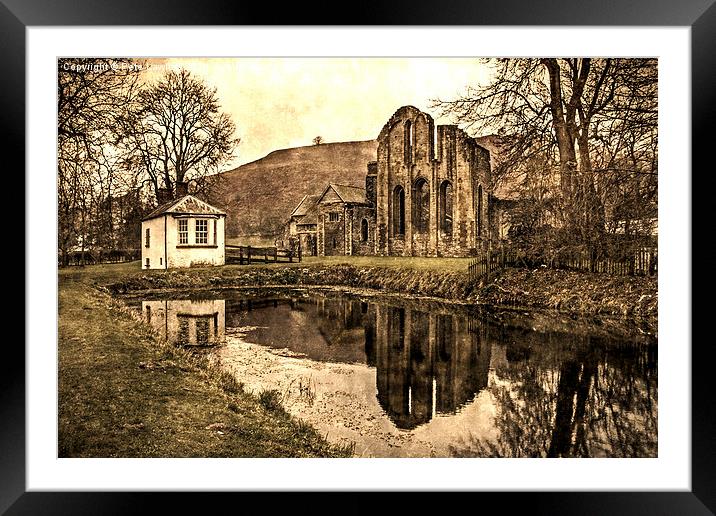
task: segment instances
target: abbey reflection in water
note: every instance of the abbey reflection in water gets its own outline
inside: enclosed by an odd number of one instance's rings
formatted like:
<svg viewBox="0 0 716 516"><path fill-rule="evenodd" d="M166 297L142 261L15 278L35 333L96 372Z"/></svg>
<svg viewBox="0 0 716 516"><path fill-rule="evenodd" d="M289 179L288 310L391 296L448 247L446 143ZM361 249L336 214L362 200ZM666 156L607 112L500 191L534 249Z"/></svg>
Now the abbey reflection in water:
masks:
<svg viewBox="0 0 716 516"><path fill-rule="evenodd" d="M502 436L499 449L479 449L480 455L537 456L605 455L610 456L648 456L656 453L657 402L657 357L655 343L621 341L600 332L574 332L567 329L537 331L528 325L495 323L476 315L426 303L367 302L349 298L316 297L308 300L237 301L227 300L227 326L259 326L247 336L252 343L288 348L316 360L363 363L376 368L377 399L384 411L398 428L413 429L441 414L455 414L484 390L489 392L499 409L495 422ZM475 442L455 451L458 455L475 453Z"/></svg>
<svg viewBox="0 0 716 516"><path fill-rule="evenodd" d="M358 300L317 298L312 300L227 300L227 327L255 326L246 338L251 342L276 347L287 347L312 359L332 362L363 363L376 368L377 400L398 428L413 428L429 421L437 414L454 412L487 385L491 351L484 334L486 329L470 323L467 318L444 313L431 313L410 308L363 302Z"/></svg>
<svg viewBox="0 0 716 516"><path fill-rule="evenodd" d="M356 298L323 296L261 299L240 299L227 296L227 300L142 302L145 317L157 328L163 327L168 338L193 343L224 339L224 328L241 328L247 342L278 348L285 348L316 361L365 364L375 370L376 401L396 428L407 430L419 429L441 415L447 423L475 403L492 405L495 409L492 425L499 438L486 440L478 432L450 446L453 456L555 457L564 456L648 457L657 454L657 355L655 342L619 340L600 330L578 332L563 328L537 330L530 324L507 323L440 305L395 300L366 302ZM472 428L455 427L455 434L472 434Z"/></svg>
<svg viewBox="0 0 716 516"><path fill-rule="evenodd" d="M377 306L374 315L378 399L383 408L399 428L413 428L429 421L438 413L451 413L472 399L476 393L487 386L490 366L491 350L482 328L469 326L467 319L440 313L430 313L402 307ZM367 325L366 336L371 334Z"/></svg>

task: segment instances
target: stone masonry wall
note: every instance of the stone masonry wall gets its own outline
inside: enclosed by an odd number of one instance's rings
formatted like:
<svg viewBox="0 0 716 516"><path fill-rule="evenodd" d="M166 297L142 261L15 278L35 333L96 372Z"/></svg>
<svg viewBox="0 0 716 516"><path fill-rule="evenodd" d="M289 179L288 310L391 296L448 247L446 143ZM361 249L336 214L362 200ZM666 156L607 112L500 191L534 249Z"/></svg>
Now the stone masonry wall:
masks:
<svg viewBox="0 0 716 516"><path fill-rule="evenodd" d="M339 203L326 203L319 206L319 220L318 233L319 237L318 246L319 255L330 256L346 254L346 234L345 225L347 221L346 212L343 205ZM337 214L339 220L333 221L330 220L330 213Z"/></svg>
<svg viewBox="0 0 716 516"><path fill-rule="evenodd" d="M476 253L477 249L486 245L489 232L487 204L490 180L489 152L478 144L457 126L445 125L436 127L430 116L411 106L406 106L399 109L384 126L378 138L376 200L376 254L383 255L427 256L468 256ZM452 186L452 234L445 234L442 227L440 188L446 181ZM404 190L404 233L399 235L394 219L397 187ZM429 219L424 231L419 231L417 216L419 192L425 192L426 187L428 194L422 198L429 210ZM426 184L421 191L417 188L424 180ZM481 190L483 201L478 199Z"/></svg>
<svg viewBox="0 0 716 516"><path fill-rule="evenodd" d="M356 206L351 210L352 228L352 254L357 255L375 255L375 210L371 207ZM364 219L367 223L368 227L367 241L363 241L362 236L362 222Z"/></svg>

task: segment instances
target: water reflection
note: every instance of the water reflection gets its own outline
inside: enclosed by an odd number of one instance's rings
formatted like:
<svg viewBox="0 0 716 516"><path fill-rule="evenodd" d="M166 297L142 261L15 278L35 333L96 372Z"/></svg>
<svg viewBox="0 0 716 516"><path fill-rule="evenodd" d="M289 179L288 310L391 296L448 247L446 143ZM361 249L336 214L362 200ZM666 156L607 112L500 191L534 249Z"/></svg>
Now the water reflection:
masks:
<svg viewBox="0 0 716 516"><path fill-rule="evenodd" d="M614 342L587 335L544 334L532 336L527 345L524 341L514 342L508 347L507 362L497 370L500 380L487 387L500 409L494 422L500 438L490 441L474 435L452 447L453 454L459 456L526 457L648 457L657 455L657 365L656 346L636 346L623 342Z"/></svg>
<svg viewBox="0 0 716 516"><path fill-rule="evenodd" d="M491 351L484 334L480 336L480 328L471 326L467 318L459 318L448 314L432 313L403 307L377 306L375 312L377 346L377 394L379 402L393 422L400 428L413 428L429 421L439 413L452 413L473 398L477 392L487 386Z"/></svg>
<svg viewBox="0 0 716 516"><path fill-rule="evenodd" d="M142 312L146 321L167 341L181 346L202 346L215 345L225 341L225 300L156 300L142 301Z"/></svg>
<svg viewBox="0 0 716 516"><path fill-rule="evenodd" d="M357 364L372 371L370 384L349 387L360 390L375 389L374 401L395 429L444 444L445 454L455 456L546 457L640 457L657 455L657 362L656 341L624 339L598 328L574 330L555 323L554 328L538 328L518 318L498 321L489 314L469 312L441 305L402 301L369 301L343 296L298 296L251 299L228 296L226 300L184 301L144 301L141 306L149 322L170 338L182 343L206 343L224 339L224 323L227 328L242 328L245 341L273 348L284 348L319 363ZM483 427L484 414L489 414L489 432Z"/></svg>

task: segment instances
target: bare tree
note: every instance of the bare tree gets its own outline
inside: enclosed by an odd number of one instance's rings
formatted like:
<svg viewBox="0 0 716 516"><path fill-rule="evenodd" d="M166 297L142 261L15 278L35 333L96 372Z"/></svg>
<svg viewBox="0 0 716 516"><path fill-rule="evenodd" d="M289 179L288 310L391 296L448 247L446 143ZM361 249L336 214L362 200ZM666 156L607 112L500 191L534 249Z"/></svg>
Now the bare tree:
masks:
<svg viewBox="0 0 716 516"><path fill-rule="evenodd" d="M324 141L323 137L321 136L317 136L313 138L312 143L315 145L319 145L323 143Z"/></svg>
<svg viewBox="0 0 716 516"><path fill-rule="evenodd" d="M471 131L482 134L497 133L501 135L501 161L495 172L498 180L547 174L555 179L549 187L554 200L551 204L561 224L577 242L592 250L599 246L607 227L607 217L616 215L628 196L624 191L639 191L643 205L655 206L657 149L657 62L653 59L569 58L545 58L541 59L490 59L483 61L494 69L493 79L484 86L468 88L466 94L454 100L435 100L435 106ZM633 218L640 215L622 211L621 217ZM644 175L652 178L644 182Z"/></svg>
<svg viewBox="0 0 716 516"><path fill-rule="evenodd" d="M96 58L68 59L58 59L58 247L66 264L69 249L79 247L84 261L85 249L98 245L97 236L112 235L112 228L99 227L96 223L102 210L111 210L105 220L111 220L112 203L102 203L101 199L113 197L117 183L116 158L107 148L121 138L122 118L126 111L126 106L132 103L138 91L138 75L141 65L133 60Z"/></svg>
<svg viewBox="0 0 716 516"><path fill-rule="evenodd" d="M221 112L216 90L205 85L203 81L192 76L188 70L168 71L161 80L145 87L130 110L127 120L127 137L125 144L131 153L126 166L136 171L140 182L148 183L157 199L162 188L174 192L178 181L189 183L193 193L204 192L220 168L232 159L239 140L234 137L235 125L228 115Z"/></svg>

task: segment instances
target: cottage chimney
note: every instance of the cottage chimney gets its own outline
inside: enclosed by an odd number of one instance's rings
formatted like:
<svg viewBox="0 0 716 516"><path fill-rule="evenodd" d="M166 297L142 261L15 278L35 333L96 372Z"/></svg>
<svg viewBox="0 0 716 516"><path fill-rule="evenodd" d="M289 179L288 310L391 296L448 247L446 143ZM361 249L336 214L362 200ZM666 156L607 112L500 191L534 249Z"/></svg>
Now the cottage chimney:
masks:
<svg viewBox="0 0 716 516"><path fill-rule="evenodd" d="M188 195L188 183L186 182L177 182L176 185L176 197L179 198L183 197L187 195Z"/></svg>
<svg viewBox="0 0 716 516"><path fill-rule="evenodd" d="M168 188L157 188L156 196L158 204L163 204L168 202L173 199L172 191Z"/></svg>
<svg viewBox="0 0 716 516"><path fill-rule="evenodd" d="M373 161L368 163L367 168L367 173L365 182L366 196L367 201L371 202L374 208L376 207L377 193L376 189L377 187L377 162Z"/></svg>

